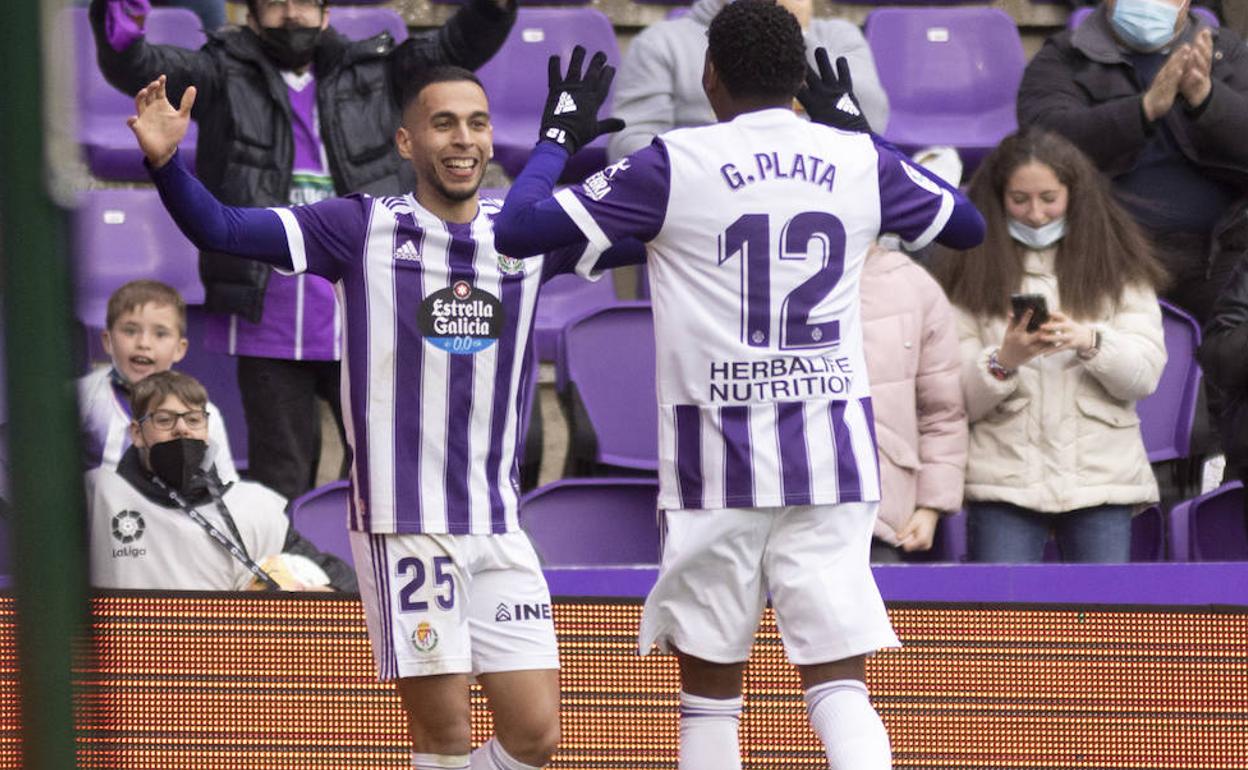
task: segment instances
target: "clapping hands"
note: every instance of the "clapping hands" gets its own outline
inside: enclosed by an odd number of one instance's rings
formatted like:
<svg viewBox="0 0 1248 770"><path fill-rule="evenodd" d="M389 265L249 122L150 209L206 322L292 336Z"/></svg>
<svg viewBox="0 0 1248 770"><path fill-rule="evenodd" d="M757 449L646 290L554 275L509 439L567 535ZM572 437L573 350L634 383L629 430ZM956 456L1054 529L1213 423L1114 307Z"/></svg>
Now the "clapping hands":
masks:
<svg viewBox="0 0 1248 770"><path fill-rule="evenodd" d="M1146 116L1150 122L1159 119L1169 112L1180 94L1190 107L1199 107L1208 97L1211 90L1211 71L1213 56L1212 32L1207 28L1200 31L1192 42L1183 44L1173 51L1152 82L1143 97L1143 108Z"/></svg>

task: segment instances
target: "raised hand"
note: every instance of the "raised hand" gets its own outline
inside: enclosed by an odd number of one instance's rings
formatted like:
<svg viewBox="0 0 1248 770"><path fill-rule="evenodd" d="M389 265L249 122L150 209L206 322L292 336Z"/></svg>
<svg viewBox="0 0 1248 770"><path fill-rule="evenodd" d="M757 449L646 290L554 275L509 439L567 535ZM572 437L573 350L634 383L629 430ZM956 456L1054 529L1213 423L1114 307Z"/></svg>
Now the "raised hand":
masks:
<svg viewBox="0 0 1248 770"><path fill-rule="evenodd" d="M136 114L127 118L127 124L134 133L145 156L153 167L159 168L167 163L186 134L196 94L196 87L188 87L183 94L180 105L176 110L168 100L166 92L166 77L163 75L151 82L138 93L135 100Z"/></svg>
<svg viewBox="0 0 1248 770"><path fill-rule="evenodd" d="M1190 47L1190 53L1179 83L1179 90L1186 102L1192 107L1197 107L1204 103L1211 90L1211 69L1213 54L1212 32L1206 27L1198 33Z"/></svg>
<svg viewBox="0 0 1248 770"><path fill-rule="evenodd" d="M871 128L853 92L849 65L846 57L838 57L834 74L826 48L816 48L815 55L818 72L807 66L806 80L796 96L811 119L818 123L843 130L857 132L870 132Z"/></svg>
<svg viewBox="0 0 1248 770"><path fill-rule="evenodd" d="M551 56L548 63L548 97L544 107L539 140L550 140L564 147L571 156L599 135L622 130L626 124L615 117L599 121L597 113L608 94L616 69L606 63L606 54L600 51L594 54L582 77L581 68L586 50L578 44L571 53L566 77L562 74L559 56Z"/></svg>
<svg viewBox="0 0 1248 770"><path fill-rule="evenodd" d="M1173 51L1156 75L1143 97L1143 108L1147 118L1151 123L1168 113L1172 107L1179 92L1180 83L1187 68L1192 46L1186 44Z"/></svg>

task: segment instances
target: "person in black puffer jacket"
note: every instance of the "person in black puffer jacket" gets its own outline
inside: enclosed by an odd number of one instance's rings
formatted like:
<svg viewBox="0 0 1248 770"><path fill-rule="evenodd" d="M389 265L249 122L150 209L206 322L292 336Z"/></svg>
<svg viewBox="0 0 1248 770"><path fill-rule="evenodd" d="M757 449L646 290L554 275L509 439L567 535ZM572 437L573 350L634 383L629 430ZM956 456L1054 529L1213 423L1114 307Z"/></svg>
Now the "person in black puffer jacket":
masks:
<svg viewBox="0 0 1248 770"><path fill-rule="evenodd" d="M1248 480L1248 257L1244 257L1237 266L1225 288L1214 305L1211 317L1204 329L1204 339L1199 351L1199 358L1210 394L1211 407L1219 416L1217 422L1226 458L1225 480ZM1248 516L1248 496L1245 503Z"/></svg>
<svg viewBox="0 0 1248 770"><path fill-rule="evenodd" d="M176 103L187 86L195 85L198 96L192 116L199 123L198 174L210 191L228 205L287 206L355 192L397 196L414 188L409 166L395 151L393 137L400 118L395 92L414 74L441 63L477 69L498 51L515 20L514 0L469 0L441 29L417 34L398 45L388 33L352 42L332 28L326 0L248 0L248 24L208 32L206 45L196 50L147 43L142 34L149 0L92 0L89 13L102 73L115 88L132 95L160 75L167 75L169 95ZM320 449L318 396L330 403L342 432L339 392L342 324L331 284L315 276L282 276L263 263L205 252L199 259L208 316L202 336L206 349L239 356L238 376L248 430L249 477L292 499L313 486Z"/></svg>

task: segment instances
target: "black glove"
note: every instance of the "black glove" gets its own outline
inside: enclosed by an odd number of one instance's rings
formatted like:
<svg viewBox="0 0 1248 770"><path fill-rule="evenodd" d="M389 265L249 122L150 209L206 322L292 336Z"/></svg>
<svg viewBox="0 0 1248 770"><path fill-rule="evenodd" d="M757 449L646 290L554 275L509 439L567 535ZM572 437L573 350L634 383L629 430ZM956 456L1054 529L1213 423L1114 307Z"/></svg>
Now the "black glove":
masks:
<svg viewBox="0 0 1248 770"><path fill-rule="evenodd" d="M597 112L607 97L616 69L606 63L606 55L601 51L594 53L582 78L581 67L586 50L578 44L571 54L566 78L561 75L559 56L551 56L548 65L548 96L543 112L539 140L550 140L564 147L571 155L600 135L621 130L626 124L616 117L598 121Z"/></svg>
<svg viewBox="0 0 1248 770"><path fill-rule="evenodd" d="M815 57L819 70L818 74L808 66L805 82L797 94L797 98L812 120L821 124L846 131L859 132L870 132L871 128L853 92L849 66L845 57L838 57L834 75L826 49L820 47L815 50Z"/></svg>

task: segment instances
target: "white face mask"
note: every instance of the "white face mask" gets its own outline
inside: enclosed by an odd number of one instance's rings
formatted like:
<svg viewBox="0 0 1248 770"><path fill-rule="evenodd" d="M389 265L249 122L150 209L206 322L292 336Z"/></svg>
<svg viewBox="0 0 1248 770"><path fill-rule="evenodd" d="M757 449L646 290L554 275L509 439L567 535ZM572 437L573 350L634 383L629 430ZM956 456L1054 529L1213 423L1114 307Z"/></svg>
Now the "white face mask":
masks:
<svg viewBox="0 0 1248 770"><path fill-rule="evenodd" d="M1066 221L1064 217L1059 217L1040 227L1032 227L1011 217L1007 217L1008 231L1012 238L1035 251L1048 248L1063 238L1066 227Z"/></svg>

